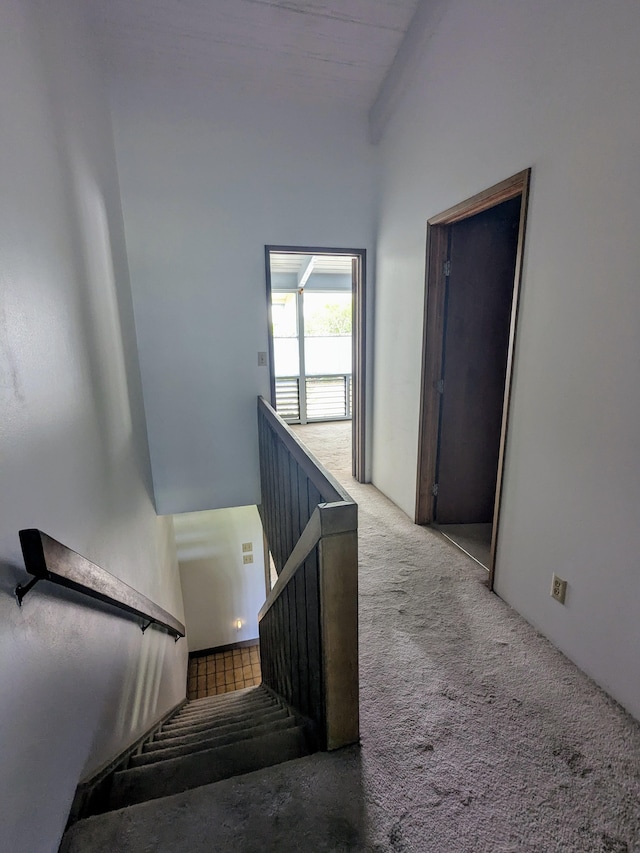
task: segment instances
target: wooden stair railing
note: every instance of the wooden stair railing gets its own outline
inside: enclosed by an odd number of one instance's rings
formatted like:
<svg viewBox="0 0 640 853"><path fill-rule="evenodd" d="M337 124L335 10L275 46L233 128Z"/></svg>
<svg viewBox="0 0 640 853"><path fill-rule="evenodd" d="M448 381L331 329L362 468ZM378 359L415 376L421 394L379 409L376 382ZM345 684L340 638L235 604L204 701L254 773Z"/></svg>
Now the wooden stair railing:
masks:
<svg viewBox="0 0 640 853"><path fill-rule="evenodd" d="M357 742L359 737L358 650L357 506L348 494L305 448L266 401L258 399L262 500L260 511L266 536L279 576L259 614L259 628L263 682L302 715L314 722L321 748L333 749Z"/></svg>
<svg viewBox="0 0 640 853"><path fill-rule="evenodd" d="M15 593L19 606L35 584L43 580L71 589L139 618L143 632L152 625L160 626L177 640L185 636L185 626L169 613L119 579L38 529L23 529L19 534L27 572L33 576L29 583L17 586Z"/></svg>

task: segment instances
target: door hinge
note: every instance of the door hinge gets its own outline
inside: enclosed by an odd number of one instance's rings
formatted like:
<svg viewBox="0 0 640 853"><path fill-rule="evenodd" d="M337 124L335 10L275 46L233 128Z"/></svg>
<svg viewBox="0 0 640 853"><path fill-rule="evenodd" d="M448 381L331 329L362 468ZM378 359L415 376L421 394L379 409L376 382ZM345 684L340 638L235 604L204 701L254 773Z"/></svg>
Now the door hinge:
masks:
<svg viewBox="0 0 640 853"><path fill-rule="evenodd" d="M438 494L438 490L439 488L437 483L434 483L432 487L432 494L435 498Z"/></svg>
<svg viewBox="0 0 640 853"><path fill-rule="evenodd" d="M436 384L436 389L439 394L443 394L444 392L444 379L439 379Z"/></svg>
<svg viewBox="0 0 640 853"><path fill-rule="evenodd" d="M450 259L443 261L443 276L445 277L449 277L451 272L451 261Z"/></svg>

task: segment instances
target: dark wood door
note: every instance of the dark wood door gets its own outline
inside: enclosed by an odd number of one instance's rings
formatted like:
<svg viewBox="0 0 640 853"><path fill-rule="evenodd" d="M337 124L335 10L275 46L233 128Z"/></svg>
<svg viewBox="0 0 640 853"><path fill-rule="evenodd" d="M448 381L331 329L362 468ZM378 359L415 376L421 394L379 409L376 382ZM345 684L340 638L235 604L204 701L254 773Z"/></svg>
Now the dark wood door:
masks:
<svg viewBox="0 0 640 853"><path fill-rule="evenodd" d="M443 379L436 478L438 491L435 501L435 520L440 523L486 523L493 519L509 335L521 201L518 197L450 226L450 268L446 293L442 375Z"/></svg>

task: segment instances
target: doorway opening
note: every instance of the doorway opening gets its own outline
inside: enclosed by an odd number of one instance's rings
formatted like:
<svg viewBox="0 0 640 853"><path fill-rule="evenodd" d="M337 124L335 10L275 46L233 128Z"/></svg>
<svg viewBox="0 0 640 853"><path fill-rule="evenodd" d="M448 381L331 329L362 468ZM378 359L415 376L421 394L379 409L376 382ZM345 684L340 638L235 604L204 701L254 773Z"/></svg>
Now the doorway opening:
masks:
<svg viewBox="0 0 640 853"><path fill-rule="evenodd" d="M493 586L516 327L530 173L528 169L429 220L427 234L426 292L416 507L416 523L433 525L489 571L489 583Z"/></svg>
<svg viewBox="0 0 640 853"><path fill-rule="evenodd" d="M293 425L338 421L351 422L351 451L353 476L362 483L365 476L364 448L365 316L364 286L365 250L357 250L298 247L265 246L269 331L271 404L285 421Z"/></svg>

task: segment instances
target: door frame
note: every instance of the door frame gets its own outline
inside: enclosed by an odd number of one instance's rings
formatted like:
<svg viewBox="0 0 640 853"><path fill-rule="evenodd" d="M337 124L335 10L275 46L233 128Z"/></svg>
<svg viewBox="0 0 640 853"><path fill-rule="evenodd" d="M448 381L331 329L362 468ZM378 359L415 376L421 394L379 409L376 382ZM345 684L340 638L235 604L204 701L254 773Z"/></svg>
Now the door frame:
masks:
<svg viewBox="0 0 640 853"><path fill-rule="evenodd" d="M521 197L519 225L510 322L498 463L489 566L489 588L493 589L506 446L513 375L513 363L516 333L531 171L530 167L429 219L427 223L425 302L424 313L419 431L415 520L416 524L432 524L434 520L434 503L433 486L436 476L441 400L439 381L441 377L446 306L445 301L447 271L445 267L449 249L450 230L452 225L514 198Z"/></svg>
<svg viewBox="0 0 640 853"><path fill-rule="evenodd" d="M352 475L360 483L366 482L365 436L366 430L366 249L358 249L298 246L265 245L265 256L268 332L268 351L271 404L275 410L276 398L274 355L270 253L352 256L355 260L352 266L352 294L353 298L352 319Z"/></svg>

